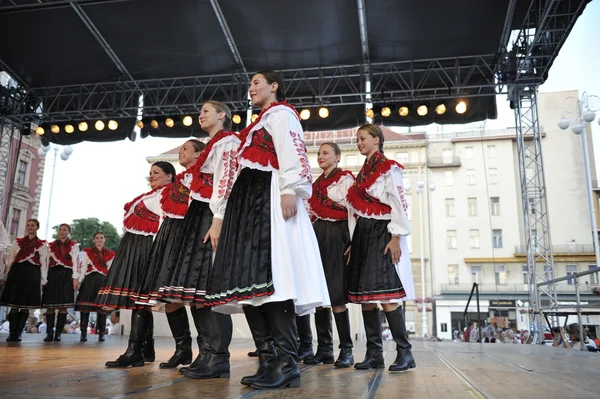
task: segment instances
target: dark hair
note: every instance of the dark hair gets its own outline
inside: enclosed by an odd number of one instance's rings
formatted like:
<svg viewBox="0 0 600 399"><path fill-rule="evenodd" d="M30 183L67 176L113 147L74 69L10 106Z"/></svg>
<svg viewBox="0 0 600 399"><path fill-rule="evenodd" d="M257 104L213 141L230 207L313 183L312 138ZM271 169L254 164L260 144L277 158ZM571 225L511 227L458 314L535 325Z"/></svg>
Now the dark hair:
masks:
<svg viewBox="0 0 600 399"><path fill-rule="evenodd" d="M186 143L190 143L193 145L195 153L202 151L206 146L206 144L198 140L194 139L189 139L191 140L187 140Z"/></svg>
<svg viewBox="0 0 600 399"><path fill-rule="evenodd" d="M232 117L232 113L229 107L224 103L218 101L211 100L207 101L202 105L204 105L209 104L213 106L217 112L217 113L221 113L222 112L226 114L226 117L223 123L223 125L224 129L229 131L230 130L232 125L231 121Z"/></svg>
<svg viewBox="0 0 600 399"><path fill-rule="evenodd" d="M104 238L106 238L105 234L101 231L96 231L98 232L94 233L93 238L95 239L97 235L101 234L101 236L102 234Z"/></svg>
<svg viewBox="0 0 600 399"><path fill-rule="evenodd" d="M160 161L153 163L152 166L156 166L162 170L166 175L171 174L171 182L174 183L175 181L176 172L174 166L169 162L161 161Z"/></svg>
<svg viewBox="0 0 600 399"><path fill-rule="evenodd" d="M269 84L277 83L278 87L276 93L276 97L278 102L284 101L286 97L284 93L284 83L283 79L281 75L275 71L271 70L262 70L255 73L263 75L266 80Z"/></svg>
<svg viewBox="0 0 600 399"><path fill-rule="evenodd" d="M111 313L113 313L118 317L120 317L120 311L118 310L116 310Z"/></svg>
<svg viewBox="0 0 600 399"><path fill-rule="evenodd" d="M364 124L358 128L358 131L362 130L366 132L371 136L374 138L379 138L379 151L383 153L384 137L383 132L379 126L375 124Z"/></svg>
<svg viewBox="0 0 600 399"><path fill-rule="evenodd" d="M338 144L337 144L333 142L327 142L323 143L319 146L327 145L331 147L334 151L336 155L341 155L341 150Z"/></svg>
<svg viewBox="0 0 600 399"><path fill-rule="evenodd" d="M63 223L59 225L59 229L64 226L67 227L68 231L71 232L71 227L70 225L66 223Z"/></svg>
<svg viewBox="0 0 600 399"><path fill-rule="evenodd" d="M39 220L35 219L31 218L33 219L30 219L26 222L30 222L31 221L35 223L38 229L39 229L40 225L40 224Z"/></svg>

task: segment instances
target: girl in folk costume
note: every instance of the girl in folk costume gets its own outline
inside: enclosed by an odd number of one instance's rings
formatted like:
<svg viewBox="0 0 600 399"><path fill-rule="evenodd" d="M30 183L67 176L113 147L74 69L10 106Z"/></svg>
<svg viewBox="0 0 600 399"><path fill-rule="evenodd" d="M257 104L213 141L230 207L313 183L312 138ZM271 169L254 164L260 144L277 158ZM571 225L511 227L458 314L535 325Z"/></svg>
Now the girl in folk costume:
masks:
<svg viewBox="0 0 600 399"><path fill-rule="evenodd" d="M17 239L12 245L9 256L6 282L0 298L0 305L12 307L7 317L10 324L10 331L7 341L21 341L21 334L27 322L29 314L28 309L37 309L41 307L41 296L42 286L46 284L47 272L47 248L46 241L38 238L39 220L31 219L27 221L26 228L27 236ZM5 279L3 274L0 279Z"/></svg>
<svg viewBox="0 0 600 399"><path fill-rule="evenodd" d="M238 160L241 169L228 201L206 298L208 305L218 306L216 311L227 311L228 305L243 308L257 347L261 364L257 374L242 378L242 383L258 389L273 389L288 386L300 386L300 373L297 364L298 345L295 321L295 312L301 315L318 306L329 306L329 297L314 231L302 200L310 197L312 189L312 177L304 143L302 130L296 110L283 101L282 82L276 72L264 71L253 76L249 90L253 105L260 107L262 111L256 121L242 131Z"/></svg>
<svg viewBox="0 0 600 399"><path fill-rule="evenodd" d="M352 241L348 275L349 298L352 303L361 303L367 340L367 351L364 361L355 365L355 369L381 368L385 367L382 351L381 315L376 303L381 303L397 348L397 356L395 362L389 367L389 371L402 371L416 367L411 351L411 344L407 341L404 317L398 303L404 300L414 299L414 284L406 236L412 232L407 214L407 202L404 196L403 181L403 167L395 161L389 160L383 154L384 136L379 126L372 124L360 126L357 133L357 145L360 152L367 157L363 166L347 196L347 203L358 218Z"/></svg>
<svg viewBox="0 0 600 399"><path fill-rule="evenodd" d="M150 309L135 303L136 291L145 273L154 238L159 230L161 217L160 200L162 192L166 185L175 181L175 168L170 162L158 161L151 166L148 180L152 190L137 197L124 206L125 213L123 223L125 232L109 272L106 285L101 288L95 304L105 310L124 309L132 309L131 328L127 351L116 360L107 362L105 367L114 367L143 366L145 362L153 362L155 358L153 334L153 317Z"/></svg>
<svg viewBox="0 0 600 399"><path fill-rule="evenodd" d="M101 287L106 284L106 278L112 262L115 256L115 252L109 249L104 247L105 241L104 233L98 232L94 234L94 248L84 248L79 270L73 273L76 288L80 290L75 304L75 311L79 311L81 315L80 324L81 334L80 341L83 342L87 341L87 330L90 312L97 312L96 328L99 342L104 341L104 332L106 324L106 313L97 307L95 303L96 298Z"/></svg>
<svg viewBox="0 0 600 399"><path fill-rule="evenodd" d="M75 301L75 288L77 285L77 281L73 279L73 268L77 266L79 258L79 247L77 242L70 240L69 236L71 229L69 225L64 223L59 226L58 233L58 239L48 245L48 263L49 269L47 283L44 288L42 299L42 308L48 309L46 314L47 328L47 334L44 340L46 342L55 341L60 342L67 315L67 308L73 308ZM55 312L58 308L58 316L55 320ZM53 332L55 324L56 319L56 331Z"/></svg>
<svg viewBox="0 0 600 399"><path fill-rule="evenodd" d="M136 300L137 304L154 305L160 299L159 290L162 286L159 281L163 273L168 274L174 269L184 235L184 218L187 212L191 185L193 173L192 168L205 146L201 141L192 139L185 142L179 150L179 163L187 169L177 175L174 183L168 184L161 193L160 203L161 213L164 218L153 244L146 269L147 271L140 286ZM182 364L188 364L192 361L191 338L188 316L185 308L182 307L174 311L166 307L168 322L176 344L176 349L173 355L168 361L159 364L159 368L174 368Z"/></svg>
<svg viewBox="0 0 600 399"><path fill-rule="evenodd" d="M354 215L346 207L346 196L355 179L351 172L337 167L342 152L336 143L325 143L320 146L318 153L318 162L323 171L321 175L313 184L313 195L308 201L311 214L314 220L313 225L319 246L320 253L323 264L332 307L340 340L340 353L338 359L334 362L332 324L330 308L317 308L315 317L318 339L318 349L316 355L305 360L305 364L334 363L334 367L347 368L354 364L352 349L353 345L350 330L348 311L346 307L348 300L347 277L347 256L350 251L349 246L355 223Z"/></svg>
<svg viewBox="0 0 600 399"><path fill-rule="evenodd" d="M207 101L202 107L199 118L203 130L209 133L210 141L192 168L193 176L191 187L191 202L181 228L183 235L181 248L173 269L163 268L158 279L158 293L161 300L171 302L166 305L167 315L176 312L186 312L183 308L185 302L190 303L195 326L202 340L199 344L201 352L189 367L180 369L185 375L194 378L209 378L228 377L230 370L230 354L228 349L232 338L232 321L230 315L214 312L204 306L209 272L212 267L213 252L217 246L226 206L237 172L237 153L240 143L238 135L227 130L231 128L231 111L225 104L214 101Z"/></svg>

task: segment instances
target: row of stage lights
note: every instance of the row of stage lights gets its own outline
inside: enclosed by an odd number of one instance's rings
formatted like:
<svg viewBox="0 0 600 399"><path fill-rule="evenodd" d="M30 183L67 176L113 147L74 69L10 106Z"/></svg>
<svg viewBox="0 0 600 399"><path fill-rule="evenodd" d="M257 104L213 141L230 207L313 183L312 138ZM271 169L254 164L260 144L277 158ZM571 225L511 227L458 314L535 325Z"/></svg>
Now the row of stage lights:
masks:
<svg viewBox="0 0 600 399"><path fill-rule="evenodd" d="M109 120L106 124L101 120L97 120L94 125L96 130L101 131L108 127L108 129L113 131L117 129L119 125L117 121L113 120ZM79 132L85 132L89 129L89 125L86 121L82 121L77 125ZM66 124L63 128L66 133L70 134L75 132L75 126L72 124ZM49 128L50 132L57 134L61 132L61 127L57 124L52 124ZM35 131L40 136L46 134L46 129L42 126L38 126Z"/></svg>

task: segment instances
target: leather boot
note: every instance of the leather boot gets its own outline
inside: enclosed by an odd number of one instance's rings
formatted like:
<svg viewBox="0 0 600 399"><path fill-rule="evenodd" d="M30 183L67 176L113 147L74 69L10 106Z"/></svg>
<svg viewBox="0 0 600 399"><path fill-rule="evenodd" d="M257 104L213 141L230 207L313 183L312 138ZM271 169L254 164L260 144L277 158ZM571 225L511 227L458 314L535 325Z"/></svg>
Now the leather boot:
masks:
<svg viewBox="0 0 600 399"><path fill-rule="evenodd" d="M57 317L56 318L56 326L54 336L54 341L56 342L60 342L61 340L61 335L64 329L64 327L66 323L67 314L65 313L58 313Z"/></svg>
<svg viewBox="0 0 600 399"><path fill-rule="evenodd" d="M405 321L403 315L402 310L399 308L390 312L385 312L388 323L397 348L397 356L395 362L389 367L389 371L405 371L417 367L411 351L412 346L407 338L406 333Z"/></svg>
<svg viewBox="0 0 600 399"><path fill-rule="evenodd" d="M29 311L25 310L27 311L22 311L18 314L19 316L17 324L18 330L18 341L21 341L21 336L24 329L27 324L28 318L29 320Z"/></svg>
<svg viewBox="0 0 600 399"><path fill-rule="evenodd" d="M21 342L21 334L22 330L19 330L19 322L20 312L10 312L7 316L9 323L9 335L6 340L8 342Z"/></svg>
<svg viewBox="0 0 600 399"><path fill-rule="evenodd" d="M383 368L385 367L383 355L383 345L381 333L382 333L381 324L381 315L380 310L377 308L370 311L362 311L365 330L367 338L367 348L365 358L362 362L354 364L355 369L360 369Z"/></svg>
<svg viewBox="0 0 600 399"><path fill-rule="evenodd" d="M147 319L146 325L147 323L146 330L145 339L143 345L143 353L145 362L155 362L155 351L153 334L154 328L154 321L152 312L147 310L140 310L147 314L143 316Z"/></svg>
<svg viewBox="0 0 600 399"><path fill-rule="evenodd" d="M80 342L87 342L87 330L89 322L89 312L80 312L80 332L81 330Z"/></svg>
<svg viewBox="0 0 600 399"><path fill-rule="evenodd" d="M202 336L207 338L207 343L205 360L200 363L197 367L191 367L184 373L188 377L199 379L226 378L230 378L230 355L229 348L232 338L233 326L231 316L226 314L211 311L208 307L201 309L197 309L198 313L205 309L208 311L207 318L207 327L202 328Z"/></svg>
<svg viewBox="0 0 600 399"><path fill-rule="evenodd" d="M47 331L45 339L44 337L44 342L52 342L54 338L55 317L55 313L46 313L46 317Z"/></svg>
<svg viewBox="0 0 600 399"><path fill-rule="evenodd" d="M205 334L208 334L208 320L210 309L205 307L199 309L192 305L190 309L193 318L194 324L198 334L197 339L199 350L198 356L194 360L189 367L181 367L179 370L180 373L184 374L191 368L197 368L206 360L206 356L208 348L203 342L203 329Z"/></svg>
<svg viewBox="0 0 600 399"><path fill-rule="evenodd" d="M339 347L340 351L338 358L333 365L338 368L348 368L354 364L354 358L352 353L353 343L350 330L349 314L347 308L344 312L334 313L334 315L340 343Z"/></svg>
<svg viewBox="0 0 600 399"><path fill-rule="evenodd" d="M257 350L249 352L247 354L248 357L257 357L259 356L258 349Z"/></svg>
<svg viewBox="0 0 600 399"><path fill-rule="evenodd" d="M331 308L324 308L322 309L317 309L315 315L315 320L317 332L318 344L317 351L315 355L304 360L305 364L334 364L333 341L332 323Z"/></svg>
<svg viewBox="0 0 600 399"><path fill-rule="evenodd" d="M298 342L297 331L295 323L295 307L292 300L288 300L283 302L278 302L268 303L263 306L275 344L277 357L272 368L268 374L263 378L255 380L251 385L254 389L277 389L285 387L300 387L300 371L297 364L298 355Z"/></svg>
<svg viewBox="0 0 600 399"><path fill-rule="evenodd" d="M126 352L115 361L106 362L105 366L109 368L116 368L137 367L144 366L144 356L142 350L142 345L146 337L146 333L152 314L146 310L133 310L131 320L131 331Z"/></svg>
<svg viewBox="0 0 600 399"><path fill-rule="evenodd" d="M259 366L257 372L253 375L243 377L241 381L242 385L251 385L255 380L263 378L269 373L274 365L276 358L276 352L266 316L263 311L262 307L245 306L243 309L255 343L258 352Z"/></svg>
<svg viewBox="0 0 600 399"><path fill-rule="evenodd" d="M98 340L99 342L103 342L105 341L104 334L105 336L106 324L106 320L107 318L106 313L97 313L96 331L97 331L98 336Z"/></svg>
<svg viewBox="0 0 600 399"><path fill-rule="evenodd" d="M310 321L310 315L303 316L296 316L296 323L298 331L297 331L299 339L298 361L302 361L307 358L311 358L314 356L313 347L313 342L312 331Z"/></svg>
<svg viewBox="0 0 600 399"><path fill-rule="evenodd" d="M183 307L175 311L167 313L167 317L171 331L175 341L176 349L174 353L168 361L159 364L159 368L175 368L180 365L186 365L192 363L191 337L189 323L186 309Z"/></svg>

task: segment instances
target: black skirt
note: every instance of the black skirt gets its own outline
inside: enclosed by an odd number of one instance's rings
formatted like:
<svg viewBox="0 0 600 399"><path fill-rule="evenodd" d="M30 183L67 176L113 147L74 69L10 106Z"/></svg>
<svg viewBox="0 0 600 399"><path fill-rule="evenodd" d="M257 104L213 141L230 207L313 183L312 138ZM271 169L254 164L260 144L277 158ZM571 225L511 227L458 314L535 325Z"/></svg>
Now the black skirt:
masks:
<svg viewBox="0 0 600 399"><path fill-rule="evenodd" d="M390 251L384 255L384 251L391 238L391 234L386 230L390 220L381 220L359 217L353 234L350 263L348 269L348 286L350 302L357 303L380 301L384 302L404 298L406 295L392 260Z"/></svg>
<svg viewBox="0 0 600 399"><path fill-rule="evenodd" d="M313 223L315 233L318 243L332 307L348 304L347 275L346 257L344 253L350 244L350 238L347 220L337 221L329 221L318 219Z"/></svg>
<svg viewBox="0 0 600 399"><path fill-rule="evenodd" d="M17 308L27 308L36 309L41 308L41 269L39 265L35 265L27 261L18 263L12 265L8 273L5 284L0 299L0 304L6 306Z"/></svg>
<svg viewBox="0 0 600 399"><path fill-rule="evenodd" d="M75 292L73 286L72 276L73 272L72 269L61 265L57 265L49 269L47 283L43 289L42 302L42 308L46 309L69 308L73 308L75 301Z"/></svg>
<svg viewBox="0 0 600 399"><path fill-rule="evenodd" d="M175 265L181 247L183 219L178 219L166 217L162 223L158 233L154 240L150 253L145 274L137 291L136 301L144 303L148 303L159 299L159 277L161 273L171 273Z"/></svg>
<svg viewBox="0 0 600 399"><path fill-rule="evenodd" d="M144 306L136 304L134 300L137 296L137 290L145 274L154 237L126 232L122 239L108 274L106 285L101 288L96 299L96 304L104 309L139 309Z"/></svg>
<svg viewBox="0 0 600 399"><path fill-rule="evenodd" d="M228 202L213 267L210 273L206 299L207 305L217 305L236 300L248 299L258 296L272 295L274 291L271 264L271 202L270 194L272 173L244 167L234 185Z"/></svg>
<svg viewBox="0 0 600 399"><path fill-rule="evenodd" d="M106 284L106 276L97 272L93 272L85 276L85 277L81 284L75 305L75 311L84 312L95 312L101 310L97 305L95 301L98 295L100 288Z"/></svg>
<svg viewBox="0 0 600 399"><path fill-rule="evenodd" d="M159 295L162 300L204 303L205 299L209 273L212 266L212 259L213 253L210 239L204 244L204 239L212 223L213 215L208 203L194 200L190 205L183 222L181 248L173 269L168 268L162 269L157 280Z"/></svg>

